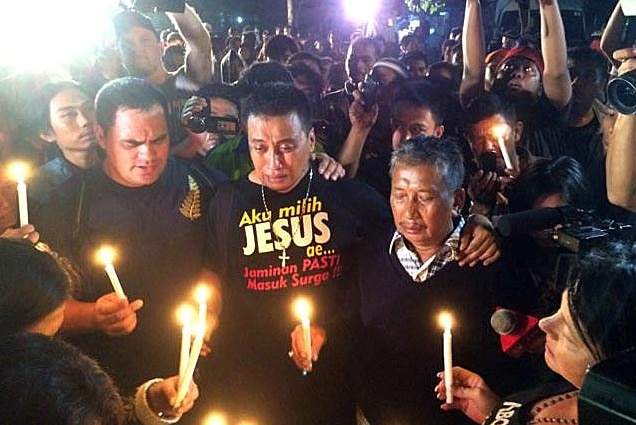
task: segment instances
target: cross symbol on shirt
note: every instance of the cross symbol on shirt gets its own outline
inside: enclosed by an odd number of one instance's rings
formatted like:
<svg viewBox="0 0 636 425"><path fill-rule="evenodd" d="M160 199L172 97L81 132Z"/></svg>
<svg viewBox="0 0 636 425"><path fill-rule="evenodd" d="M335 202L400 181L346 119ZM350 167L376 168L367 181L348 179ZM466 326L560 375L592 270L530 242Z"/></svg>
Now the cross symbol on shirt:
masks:
<svg viewBox="0 0 636 425"><path fill-rule="evenodd" d="M282 254L278 257L281 261L281 266L284 267L286 266L286 260L290 259L290 258L286 253L286 249L283 249Z"/></svg>

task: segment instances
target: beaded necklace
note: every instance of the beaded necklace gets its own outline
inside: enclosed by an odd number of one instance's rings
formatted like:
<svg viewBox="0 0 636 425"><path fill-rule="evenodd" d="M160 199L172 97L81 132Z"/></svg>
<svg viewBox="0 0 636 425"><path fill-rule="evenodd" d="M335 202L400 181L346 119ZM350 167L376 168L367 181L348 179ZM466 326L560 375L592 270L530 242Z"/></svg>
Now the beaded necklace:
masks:
<svg viewBox="0 0 636 425"><path fill-rule="evenodd" d="M282 238L275 232L272 221L272 215L265 198L264 186L261 182L261 190L262 200L265 211L269 218L270 225L275 238L275 242L274 246L278 245L281 248L282 254L278 257L281 261L281 267L286 267L286 261L290 259L286 252L298 232L300 228L300 221L296 228L292 233L289 243L285 246L282 243ZM305 196L301 208L301 216L305 213L307 202L308 200L313 179L313 168L309 167L309 179Z"/></svg>
<svg viewBox="0 0 636 425"><path fill-rule="evenodd" d="M545 409L573 398L578 395L578 389L564 394L560 394L550 398L535 406L530 413L532 418L528 423L528 425L547 423L570 424L577 425L579 421L575 418L545 417L540 416L538 415Z"/></svg>

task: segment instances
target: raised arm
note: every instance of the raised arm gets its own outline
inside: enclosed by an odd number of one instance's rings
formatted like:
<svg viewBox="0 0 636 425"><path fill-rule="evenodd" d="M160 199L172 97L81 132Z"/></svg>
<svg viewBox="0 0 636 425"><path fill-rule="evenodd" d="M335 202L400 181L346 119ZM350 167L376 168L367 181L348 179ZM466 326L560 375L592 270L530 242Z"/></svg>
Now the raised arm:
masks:
<svg viewBox="0 0 636 425"><path fill-rule="evenodd" d="M617 69L620 65L620 61L615 60L612 55L612 53L621 48L623 43L622 36L626 23L626 18L622 11L621 1L618 1L616 6L610 17L601 39L600 46L602 51Z"/></svg>
<svg viewBox="0 0 636 425"><path fill-rule="evenodd" d="M561 110L566 107L570 101L572 93L571 82L567 66L567 49L564 28L557 0L540 0L541 30L541 42L542 54L544 62L544 71L542 77L544 93L556 109Z"/></svg>
<svg viewBox="0 0 636 425"><path fill-rule="evenodd" d="M465 108L471 101L482 93L484 89L484 65L485 47L480 0L466 0L462 39L463 63L463 75L459 90L460 102Z"/></svg>
<svg viewBox="0 0 636 425"><path fill-rule="evenodd" d="M185 9L183 13L178 13L166 12L167 15L186 42L187 46L185 62L185 73L191 80L199 84L203 84L211 81L212 77L212 46L210 38L201 20L194 10L190 5L186 4Z"/></svg>

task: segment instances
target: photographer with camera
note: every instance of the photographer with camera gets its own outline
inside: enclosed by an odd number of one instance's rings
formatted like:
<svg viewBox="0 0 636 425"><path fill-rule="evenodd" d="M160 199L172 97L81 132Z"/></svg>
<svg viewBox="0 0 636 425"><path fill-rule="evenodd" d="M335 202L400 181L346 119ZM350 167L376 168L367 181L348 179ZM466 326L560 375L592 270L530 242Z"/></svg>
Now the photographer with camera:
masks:
<svg viewBox="0 0 636 425"><path fill-rule="evenodd" d="M601 41L601 47L603 51L612 61L618 72L618 77L608 83L608 99L617 110L617 117L612 131L609 136L609 144L606 163L608 199L612 203L636 213L636 144L634 140L636 136L636 53L634 31L636 17L632 16L628 18L627 14L636 14L633 10L626 10L630 5L624 1L619 1L609 20Z"/></svg>
<svg viewBox="0 0 636 425"><path fill-rule="evenodd" d="M168 119L171 144L176 147L186 136L180 124L181 109L187 99L202 85L212 80L212 46L209 35L200 19L193 8L182 1L148 0L134 2L136 9L123 11L113 18L113 23L118 47L123 65L130 76L146 79L160 89L168 99L169 114ZM162 64L163 45L151 19L136 10L147 10L154 9L164 11L186 43L185 65L174 72L168 72Z"/></svg>

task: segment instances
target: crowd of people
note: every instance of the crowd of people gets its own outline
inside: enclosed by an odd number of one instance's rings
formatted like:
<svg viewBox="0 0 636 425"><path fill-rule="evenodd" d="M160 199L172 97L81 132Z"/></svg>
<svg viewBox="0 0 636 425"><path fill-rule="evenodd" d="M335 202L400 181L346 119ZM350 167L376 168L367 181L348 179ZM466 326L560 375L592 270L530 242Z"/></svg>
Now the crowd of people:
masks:
<svg viewBox="0 0 636 425"><path fill-rule="evenodd" d="M311 43L288 34L230 30L226 40L213 35L191 6L166 13L172 26L160 32L139 10L123 10L113 18L117 45L100 49L89 65L69 68L69 78L39 77L22 90L21 75L0 80L0 401L9 423L114 424L200 423L209 411L224 412L231 424L427 424L578 423L577 398L589 368L623 355L636 346L636 247L627 225L592 242L581 239L576 252L561 239L567 229L596 222L631 223L636 211L636 116L618 112L604 93L609 78L636 70L636 51L621 39L626 18L618 1L599 46L568 46L557 0L539 0L541 32L537 39L506 39L500 48L486 52L480 0L466 0L464 23L437 49L419 29L394 46L354 33L343 51L329 36ZM197 373L182 402L177 403L180 333L171 314L198 281L208 285L207 328ZM507 355L489 321L493 313L502 307L539 320L545 339L518 358ZM494 225L504 217L547 208L559 213L562 221L525 224L509 238ZM29 223L20 223L15 182L5 173L14 159L26 161L33 167L27 180ZM95 251L106 242L118 248L117 272L125 290L125 298L114 292L106 272L95 264ZM442 310L453 314L453 386L441 370L444 365L442 332L435 320ZM292 304L301 297L312 301L311 326L307 330L292 313Z"/></svg>

